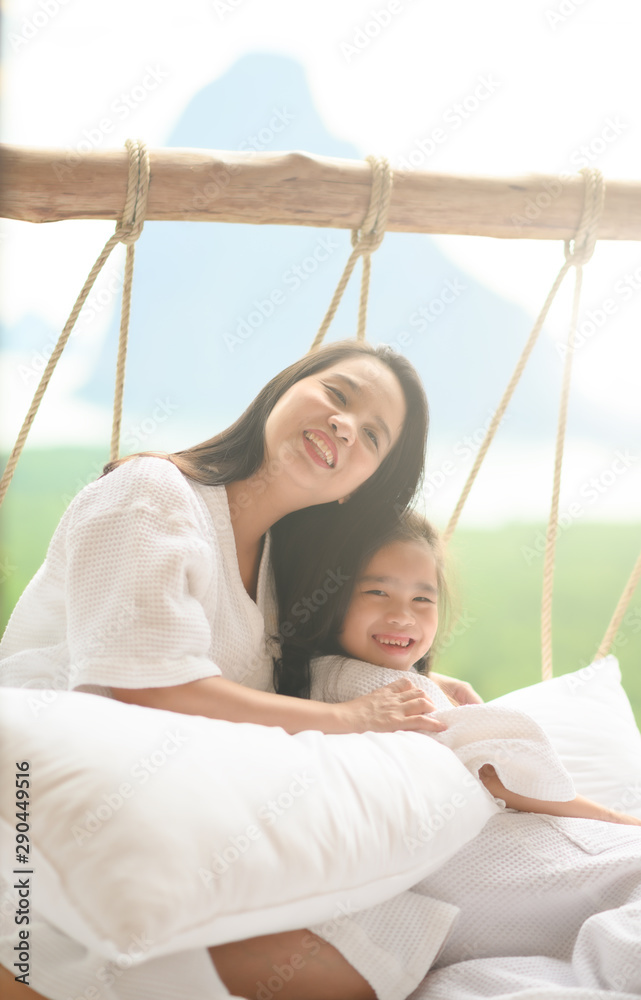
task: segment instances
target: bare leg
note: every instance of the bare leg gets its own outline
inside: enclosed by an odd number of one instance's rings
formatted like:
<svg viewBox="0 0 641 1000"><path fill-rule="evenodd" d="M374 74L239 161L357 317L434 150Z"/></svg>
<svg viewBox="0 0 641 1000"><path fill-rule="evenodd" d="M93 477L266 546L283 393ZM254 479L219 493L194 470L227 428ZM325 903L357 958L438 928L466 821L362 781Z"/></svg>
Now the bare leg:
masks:
<svg viewBox="0 0 641 1000"><path fill-rule="evenodd" d="M252 1000L270 1000L270 994L277 1000L376 1000L373 989L333 946L310 932L304 930L264 936L210 948L209 952L220 977L232 994ZM12 973L0 964L0 994L4 1000L47 1000L24 983L16 983Z"/></svg>
<svg viewBox="0 0 641 1000"><path fill-rule="evenodd" d="M0 994L4 1000L47 1000L41 994L37 993L25 984L16 982L13 974L8 970L4 966L0 965Z"/></svg>
<svg viewBox="0 0 641 1000"><path fill-rule="evenodd" d="M233 995L251 1000L315 1000L375 1000L375 993L369 984L332 945L305 929L259 937L209 948L209 952L219 976Z"/></svg>

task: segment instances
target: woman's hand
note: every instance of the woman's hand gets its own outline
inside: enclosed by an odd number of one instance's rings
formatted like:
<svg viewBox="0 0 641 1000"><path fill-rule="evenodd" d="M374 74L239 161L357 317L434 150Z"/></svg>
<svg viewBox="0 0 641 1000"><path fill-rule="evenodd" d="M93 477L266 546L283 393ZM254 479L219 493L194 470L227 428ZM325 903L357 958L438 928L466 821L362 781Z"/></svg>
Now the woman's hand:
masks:
<svg viewBox="0 0 641 1000"><path fill-rule="evenodd" d="M437 684L446 695L460 705L483 703L483 700L469 683L430 671L428 677Z"/></svg>
<svg viewBox="0 0 641 1000"><path fill-rule="evenodd" d="M340 732L390 732L399 730L414 731L441 732L447 728L445 724L429 716L434 710L434 705L424 692L418 688L407 678L400 678L394 682L358 698L331 706L336 710L340 723Z"/></svg>

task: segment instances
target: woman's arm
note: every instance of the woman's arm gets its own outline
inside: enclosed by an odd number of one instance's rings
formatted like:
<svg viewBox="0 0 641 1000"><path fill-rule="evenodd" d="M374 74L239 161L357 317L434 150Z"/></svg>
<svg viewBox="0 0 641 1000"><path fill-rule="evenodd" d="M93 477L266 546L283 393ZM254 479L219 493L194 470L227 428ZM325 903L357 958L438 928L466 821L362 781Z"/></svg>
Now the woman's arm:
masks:
<svg viewBox="0 0 641 1000"><path fill-rule="evenodd" d="M447 727L429 715L435 708L427 695L405 678L350 701L332 704L254 690L222 677L209 677L184 684L169 687L136 689L112 688L115 697L124 702L186 714L191 714L237 722L248 722L281 727L292 734L307 730L319 730L325 733L389 732L398 730L440 732Z"/></svg>
<svg viewBox="0 0 641 1000"><path fill-rule="evenodd" d="M495 797L503 799L508 807L516 810L560 816L593 819L622 824L641 825L641 819L606 808L591 800L579 795L567 802L547 801L523 796L506 789L499 779L493 766L487 763L479 771L479 776L484 785Z"/></svg>

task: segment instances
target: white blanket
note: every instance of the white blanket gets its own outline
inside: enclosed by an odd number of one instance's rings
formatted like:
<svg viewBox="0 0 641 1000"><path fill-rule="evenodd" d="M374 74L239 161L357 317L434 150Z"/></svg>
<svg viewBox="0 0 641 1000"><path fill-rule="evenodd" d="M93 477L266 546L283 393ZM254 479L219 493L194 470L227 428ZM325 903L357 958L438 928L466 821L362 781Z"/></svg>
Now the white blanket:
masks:
<svg viewBox="0 0 641 1000"><path fill-rule="evenodd" d="M411 996L410 1000L496 1000L606 1000L632 1000L640 995L636 992L629 992L616 989L606 990L581 986L573 972L571 963L541 956L528 957L511 957L471 960L431 972Z"/></svg>
<svg viewBox="0 0 641 1000"><path fill-rule="evenodd" d="M434 963L412 995L412 1000L477 1000L488 997L521 1000L603 1000L603 991L619 1000L641 995L641 827L504 810L489 822L480 834L440 869L412 889L414 893L459 908L459 914ZM493 763L506 788L529 796L561 801L574 797L572 782L543 731L523 713L488 705L453 708L430 678L408 672L413 683L425 690L438 707L437 716L448 723L448 731L431 737L449 746L474 774L483 763ZM312 697L334 701L350 700L399 677L398 672L339 657L326 657L315 661L312 671ZM403 941L413 930L409 908L405 926L386 927L384 903L379 914L371 910L361 916L360 925L372 938Z"/></svg>

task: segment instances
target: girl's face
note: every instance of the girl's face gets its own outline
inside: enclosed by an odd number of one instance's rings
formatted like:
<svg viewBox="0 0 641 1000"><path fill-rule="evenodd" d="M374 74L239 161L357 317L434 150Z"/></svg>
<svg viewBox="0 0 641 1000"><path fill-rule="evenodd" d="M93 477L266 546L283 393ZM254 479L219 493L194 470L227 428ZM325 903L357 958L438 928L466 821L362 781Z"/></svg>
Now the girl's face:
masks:
<svg viewBox="0 0 641 1000"><path fill-rule="evenodd" d="M380 666L406 671L430 649L436 633L438 624L437 587L437 569L433 552L426 541L396 541L380 549L368 563L357 580L339 638L343 650L350 656Z"/></svg>
<svg viewBox="0 0 641 1000"><path fill-rule="evenodd" d="M295 383L276 403L265 424L265 461L268 468L270 462L277 461L287 476L288 487L301 495L302 505L323 503L347 497L374 473L399 439L407 415L403 390L395 374L375 357L350 357Z"/></svg>

